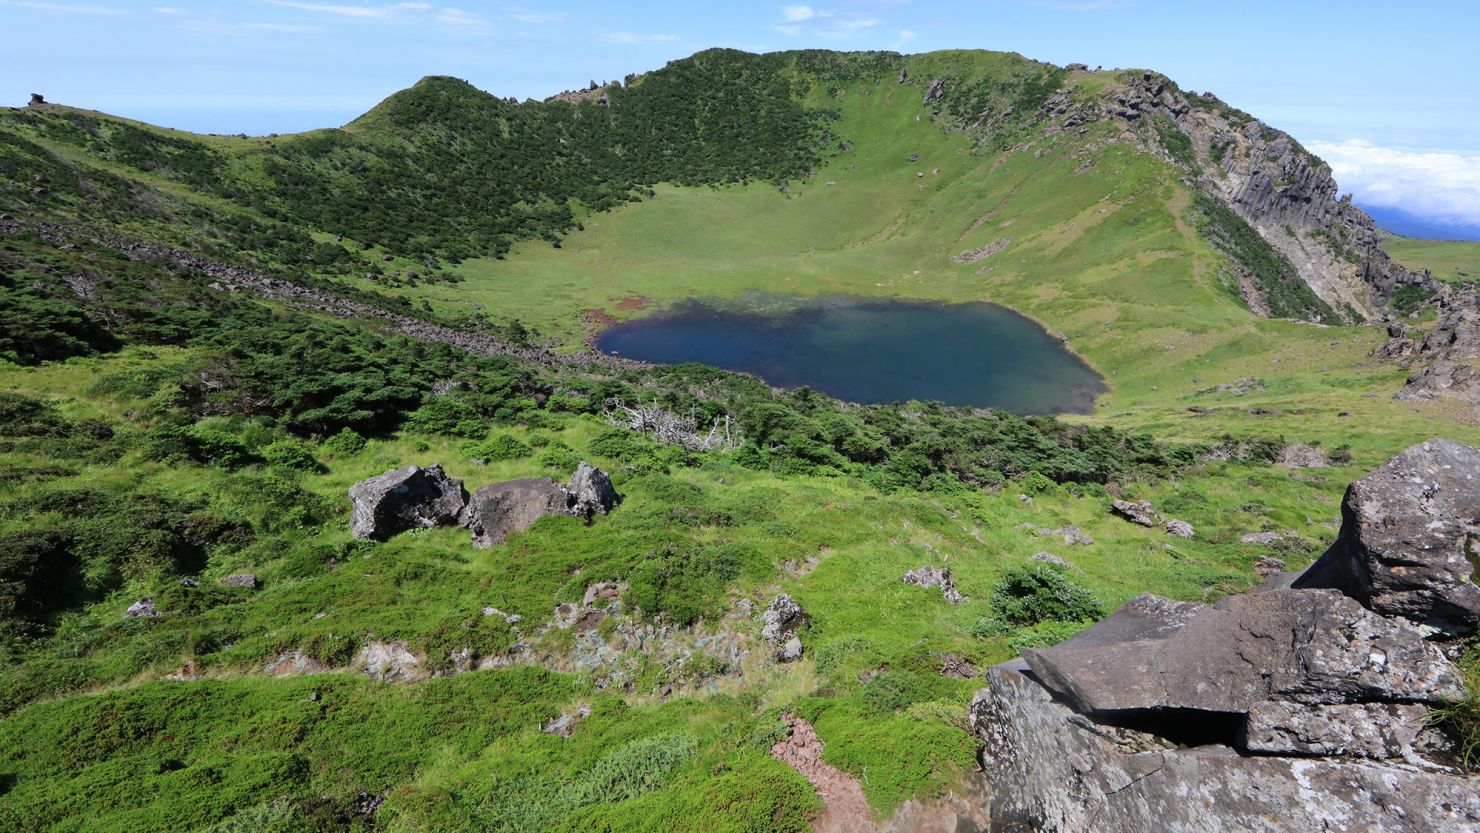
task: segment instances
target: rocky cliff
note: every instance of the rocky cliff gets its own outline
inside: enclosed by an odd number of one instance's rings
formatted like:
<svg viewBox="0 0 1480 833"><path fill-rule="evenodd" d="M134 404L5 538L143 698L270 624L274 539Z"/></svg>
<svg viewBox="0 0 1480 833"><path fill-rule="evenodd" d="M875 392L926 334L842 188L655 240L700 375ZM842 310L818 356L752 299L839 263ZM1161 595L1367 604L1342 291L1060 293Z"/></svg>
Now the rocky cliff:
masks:
<svg viewBox="0 0 1480 833"><path fill-rule="evenodd" d="M1394 262L1382 249L1374 220L1339 192L1330 168L1290 136L1220 101L1210 93L1188 96L1166 77L1152 72L1126 72L1095 101L1097 118L1117 120L1146 148L1187 169L1197 191L1231 210L1273 250L1271 258L1240 251L1238 246L1220 246L1233 255L1244 297L1254 310L1268 309L1269 280L1288 262L1297 275L1340 319L1375 320L1395 291L1404 284L1431 284L1428 273L1411 271ZM1083 122L1084 112L1063 106L1068 90L1045 106L1044 116Z"/></svg>

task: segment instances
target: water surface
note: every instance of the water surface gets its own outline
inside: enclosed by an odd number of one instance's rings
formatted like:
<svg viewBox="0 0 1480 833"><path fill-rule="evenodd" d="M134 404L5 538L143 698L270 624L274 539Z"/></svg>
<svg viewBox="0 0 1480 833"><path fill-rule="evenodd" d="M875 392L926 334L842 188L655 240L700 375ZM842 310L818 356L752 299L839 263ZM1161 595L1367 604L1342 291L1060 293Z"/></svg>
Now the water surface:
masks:
<svg viewBox="0 0 1480 833"><path fill-rule="evenodd" d="M663 364L694 362L751 373L775 386L789 388L805 386L853 402L937 401L953 405L998 408L1020 414L1089 413L1105 387L1097 373L1037 324L1005 307L987 303L945 304L911 301L834 298L816 302L716 304L682 301L666 312L613 325L596 339L602 352Z"/></svg>

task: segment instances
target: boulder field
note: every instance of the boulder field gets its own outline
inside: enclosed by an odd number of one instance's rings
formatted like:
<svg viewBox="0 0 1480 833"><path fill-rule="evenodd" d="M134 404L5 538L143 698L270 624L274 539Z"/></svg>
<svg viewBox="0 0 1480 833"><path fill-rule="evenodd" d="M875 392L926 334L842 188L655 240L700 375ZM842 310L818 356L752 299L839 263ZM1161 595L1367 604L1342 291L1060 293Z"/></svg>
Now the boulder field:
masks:
<svg viewBox="0 0 1480 833"><path fill-rule="evenodd" d="M1343 503L1343 527L1331 548L1303 574L1272 574L1264 587L1205 606L1141 595L1083 633L1050 648L1026 649L1020 659L992 668L970 707L970 723L980 739L992 830L1052 833L1218 833L1222 831L1480 833L1480 777L1462 771L1447 739L1427 719L1434 706L1465 696L1463 681L1448 654L1480 624L1480 593L1471 543L1480 513L1480 450L1442 439L1411 447L1350 487Z"/></svg>

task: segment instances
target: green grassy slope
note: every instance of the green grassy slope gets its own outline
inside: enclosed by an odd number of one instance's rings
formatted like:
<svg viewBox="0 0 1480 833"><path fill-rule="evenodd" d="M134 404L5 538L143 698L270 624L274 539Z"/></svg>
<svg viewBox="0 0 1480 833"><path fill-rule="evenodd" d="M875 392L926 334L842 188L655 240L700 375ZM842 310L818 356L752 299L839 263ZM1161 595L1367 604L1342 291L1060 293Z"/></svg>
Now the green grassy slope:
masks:
<svg viewBox="0 0 1480 833"><path fill-rule="evenodd" d="M1368 359L1380 331L1257 319L1221 282L1225 259L1196 234L1189 191L1171 164L1136 150L1107 128L1035 138L1021 120L975 125L975 113L1028 107L1063 77L1056 69L1005 54L956 52L906 58L913 84L897 84L897 58L800 53L765 60L797 107L775 109L819 165L803 180L782 167L730 177L750 162L719 119L720 141L667 138L695 154L671 177L635 175L609 211L551 198L528 226L496 233L507 253L454 263L435 222L417 229L427 240L333 237L334 183L354 180L356 159L390 177L397 160L414 162L397 200L434 190L448 131L389 135L402 97L340 133L259 139L200 138L48 107L58 121L0 117L0 206L23 217L168 243L433 320L516 331L514 318L569 354L590 334L590 311L623 318L686 296L737 300L750 291L1000 301L1062 333L1111 383L1097 413L1073 421L998 422L921 405L858 410L818 397L776 395L733 377L485 361L383 334L384 328L209 289L210 278L154 260L128 261L105 244L0 236L0 316L61 334L42 356L0 343L0 390L56 409L0 425L0 464L9 486L0 516L0 636L0 830L802 830L820 805L805 780L767 755L787 712L814 722L832 763L859 778L877 813L952 789L974 765L964 707L980 681L941 674L948 657L984 666L1083 628L1084 622L1005 623L997 587L1041 550L1074 562L1067 575L1107 610L1144 591L1200 602L1248 588L1261 555L1307 565L1335 534L1344 485L1407 444L1438 434L1480 443L1471 415L1393 399L1403 372ZM499 548L474 550L461 530L428 530L369 546L348 537L346 488L394 466L439 462L471 488L512 477L565 476L580 458L611 470L625 503L591 525L549 518ZM603 395L657 397L674 408L735 409L758 442L738 451L695 455L616 438L597 412ZM622 628L675 627L638 650L609 624L593 635L613 656L546 624L553 608L601 580L629 581ZM366 642L402 639L444 677L384 684L346 670L276 678L264 669L293 653L342 669ZM814 616L802 662L778 666L759 641L759 607L778 591L794 594ZM1146 499L1198 529L1189 542L1109 516L1111 494ZM542 665L449 674L453 648L500 657L518 637ZM925 563L950 568L967 600L957 607L899 577ZM1317 444L1336 458L1331 466L1295 470L1268 462L1285 440ZM520 115L540 129L569 129L575 107L543 104ZM935 111L920 102L926 82L944 73L965 76ZM431 85L505 115L507 105L442 79ZM584 706L592 712L568 739L540 727ZM22 608L47 595L15 587L75 592L39 619ZM1096 543L1072 546L1032 531L1076 524ZM253 571L260 591L219 589L218 577ZM150 595L166 615L125 620L123 610ZM717 72L699 62L670 72L692 85ZM1104 72L1071 80L1086 95L1116 81ZM513 456L489 461L489 438L517 439ZM518 636L483 607L525 617ZM629 92L656 97L666 89L657 74ZM1240 541L1257 530L1284 534L1275 546ZM93 282L88 299L68 287L76 275ZM1107 430L1142 429L1160 444ZM545 195L568 193L554 172ZM1001 249L961 263L963 251Z"/></svg>
<svg viewBox="0 0 1480 833"><path fill-rule="evenodd" d="M1437 279L1450 283L1471 283L1480 278L1480 242L1426 240L1392 237L1384 243L1385 249L1397 260L1410 268L1431 270Z"/></svg>

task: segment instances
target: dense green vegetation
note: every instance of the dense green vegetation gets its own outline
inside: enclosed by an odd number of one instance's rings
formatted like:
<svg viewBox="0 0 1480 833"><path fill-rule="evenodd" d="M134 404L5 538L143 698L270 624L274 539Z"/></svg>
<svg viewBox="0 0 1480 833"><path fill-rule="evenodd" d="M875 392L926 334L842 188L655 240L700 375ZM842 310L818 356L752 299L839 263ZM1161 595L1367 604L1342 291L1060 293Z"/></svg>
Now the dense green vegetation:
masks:
<svg viewBox="0 0 1480 833"><path fill-rule="evenodd" d="M1289 316L1336 321L1249 227L1197 204L1172 167L1098 130L1047 138L1032 130L1043 101L1067 83L1081 100L1112 80L997 53L759 55L715 49L605 91L607 102L511 104L448 78L427 78L342 130L262 139L195 137L50 105L0 115L0 477L0 829L240 831L357 830L805 830L820 801L804 779L768 754L787 714L809 719L826 745L826 760L856 777L881 816L909 798L933 799L969 778L976 746L964 718L981 669L1025 646L1053 644L1141 591L1204 602L1248 588L1261 555L1307 564L1333 536L1344 483L1405 445L1439 431L1473 443L1480 434L1437 404L1392 401L1403 372L1368 360L1378 332L1255 319L1218 286L1220 270L1246 269ZM703 367L633 368L572 356L590 321L697 293L733 298L748 290L1002 300L1049 323L1108 378L1100 415L1060 420L915 403L861 407ZM609 517L546 519L494 549L474 550L464 530L432 528L371 544L348 536L346 488L390 468L438 462L470 488L517 477L566 478L581 459L608 469L625 500ZM617 401L732 422L743 443L707 453L659 443L606 418ZM784 590L811 613L803 661L779 666L759 636L764 602ZM371 309L505 341L525 358L491 358L401 331ZM553 610L603 581L621 582L617 610L587 632L550 626ZM1187 542L1109 516L1111 496L1145 499L1198 529ZM421 680L377 682L362 650L395 643L420 659ZM189 257L312 288L321 300L268 298ZM950 566L965 600L957 606L899 577L922 565ZM1294 470L1273 464L1288 439L1332 448L1332 468ZM365 305L356 319L326 313L325 296ZM1076 525L1096 543L1070 546L1053 531ZM569 736L541 731L561 714L579 718ZM1274 547L1241 540L1262 529L1285 535ZM955 256L1006 239L980 263ZM219 584L241 572L257 576L259 588ZM1045 550L1071 563L1063 569L1031 559ZM124 615L146 598L159 616Z"/></svg>
<svg viewBox="0 0 1480 833"><path fill-rule="evenodd" d="M1201 231L1215 245L1228 254L1237 269L1245 273L1262 294L1272 313L1278 316L1327 323L1342 323L1342 318L1304 282L1289 259L1264 240L1251 226L1220 201L1196 193L1193 203Z"/></svg>

